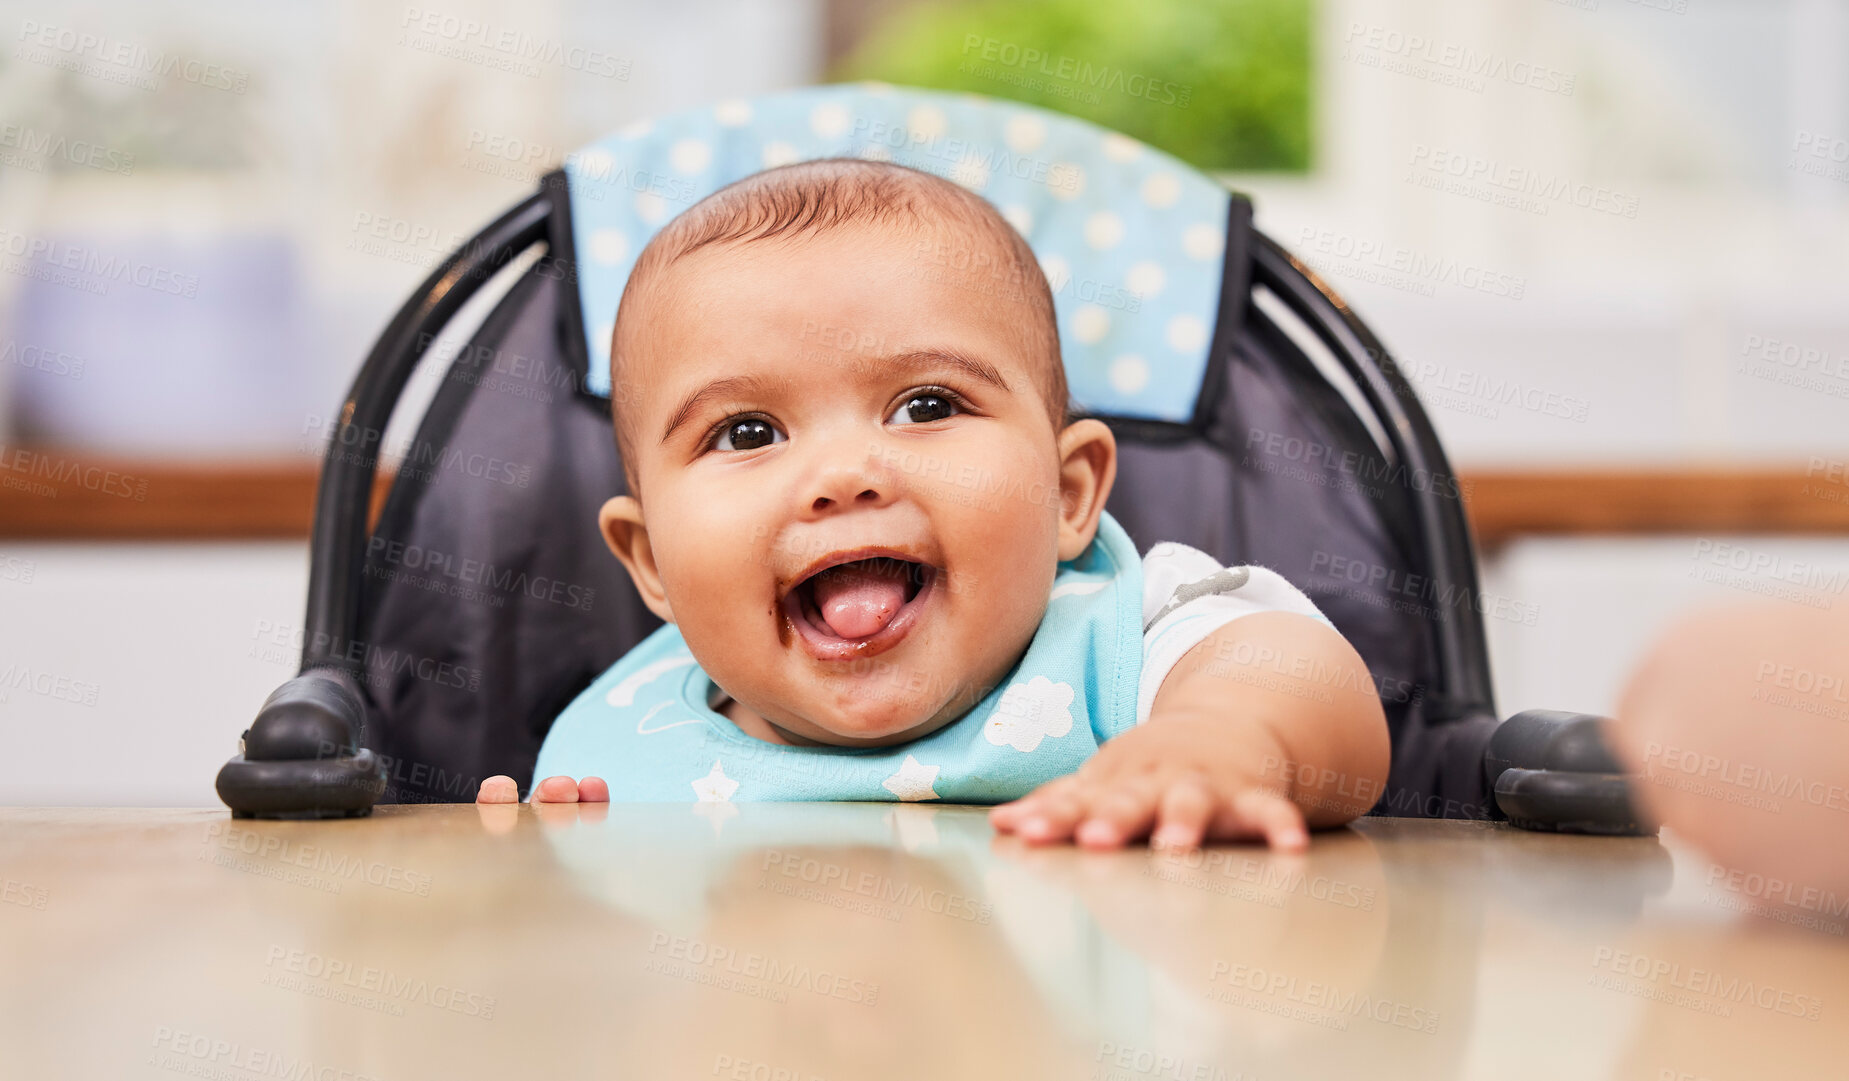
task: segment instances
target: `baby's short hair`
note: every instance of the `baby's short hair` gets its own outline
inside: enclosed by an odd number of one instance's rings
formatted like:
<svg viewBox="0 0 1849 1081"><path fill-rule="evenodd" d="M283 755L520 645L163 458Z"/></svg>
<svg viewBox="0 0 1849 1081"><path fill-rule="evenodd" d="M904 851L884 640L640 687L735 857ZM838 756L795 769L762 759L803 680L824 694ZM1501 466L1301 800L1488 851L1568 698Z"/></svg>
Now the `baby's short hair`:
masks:
<svg viewBox="0 0 1849 1081"><path fill-rule="evenodd" d="M849 158L827 158L791 164L756 173L717 190L674 219L649 242L634 264L619 305L610 361L613 424L631 495L638 496L633 433L624 418L624 356L637 308L648 299L654 282L674 261L709 245L738 244L819 234L854 224L902 223L923 230L942 223L988 240L1004 260L990 278L1008 283L1035 312L1021 324L1022 346L1039 361L1038 384L1056 432L1066 427L1071 415L1051 291L1036 257L1025 239L983 197L930 173L897 164Z"/></svg>

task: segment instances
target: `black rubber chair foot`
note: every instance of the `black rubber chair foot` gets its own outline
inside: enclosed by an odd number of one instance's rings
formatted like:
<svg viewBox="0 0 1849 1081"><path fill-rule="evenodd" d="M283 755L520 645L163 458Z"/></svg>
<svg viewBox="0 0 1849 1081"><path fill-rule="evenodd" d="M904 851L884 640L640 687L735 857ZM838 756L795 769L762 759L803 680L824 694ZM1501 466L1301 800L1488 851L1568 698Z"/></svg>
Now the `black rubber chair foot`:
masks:
<svg viewBox="0 0 1849 1081"><path fill-rule="evenodd" d="M1496 779L1495 800L1513 825L1526 830L1615 836L1642 836L1655 834L1658 828L1638 813L1630 793L1635 778L1625 774L1509 768Z"/></svg>
<svg viewBox="0 0 1849 1081"><path fill-rule="evenodd" d="M312 668L284 683L267 698L252 725L240 739L239 754L220 768L215 789L236 818L323 819L365 816L384 791L387 773L383 759L358 745L366 720L364 699L352 675L332 668Z"/></svg>
<svg viewBox="0 0 1849 1081"><path fill-rule="evenodd" d="M232 809L233 818L298 819L329 819L367 816L384 789L387 778L384 763L368 748L351 755L313 759L252 761L241 755L226 762L217 775L216 788L221 799Z"/></svg>
<svg viewBox="0 0 1849 1081"><path fill-rule="evenodd" d="M1602 731L1610 722L1601 716L1557 711L1534 710L1522 712L1500 725L1492 736L1484 758L1486 777L1496 805L1512 824L1526 830L1618 836L1641 836L1655 833L1658 826L1642 817L1631 794L1637 778L1623 772L1625 767L1609 748Z"/></svg>

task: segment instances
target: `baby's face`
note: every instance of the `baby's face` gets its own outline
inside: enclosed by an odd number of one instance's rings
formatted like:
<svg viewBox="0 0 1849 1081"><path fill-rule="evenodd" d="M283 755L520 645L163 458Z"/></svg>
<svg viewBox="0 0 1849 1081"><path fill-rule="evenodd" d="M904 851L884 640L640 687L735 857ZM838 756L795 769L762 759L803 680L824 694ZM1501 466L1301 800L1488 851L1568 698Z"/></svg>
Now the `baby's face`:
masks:
<svg viewBox="0 0 1849 1081"><path fill-rule="evenodd" d="M657 614L676 623L698 662L725 692L788 735L834 745L877 745L918 738L966 713L1020 657L1042 618L1058 560L1075 558L1089 542L1115 466L1110 432L1095 420L1055 432L1022 321L1036 317L1021 288L995 290L987 272L974 279L922 258L916 235L876 226L852 226L795 240L708 246L678 260L655 281L654 298L624 332L623 398L643 504L620 496L604 508L604 530Z"/></svg>

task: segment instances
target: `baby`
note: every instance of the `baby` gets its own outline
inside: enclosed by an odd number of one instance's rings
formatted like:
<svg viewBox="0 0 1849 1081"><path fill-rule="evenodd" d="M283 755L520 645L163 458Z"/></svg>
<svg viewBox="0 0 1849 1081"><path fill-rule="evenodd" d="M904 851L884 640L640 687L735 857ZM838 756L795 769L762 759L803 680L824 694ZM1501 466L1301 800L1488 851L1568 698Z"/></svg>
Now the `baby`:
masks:
<svg viewBox="0 0 1849 1081"><path fill-rule="evenodd" d="M1050 288L1027 242L982 197L921 170L835 158L769 169L719 190L672 221L642 251L620 302L611 355L612 414L629 490L601 508L600 529L649 608L665 622L563 711L540 749L531 800L933 800L993 804L992 825L1034 843L1192 847L1206 840L1262 838L1278 849L1303 848L1309 827L1339 825L1365 812L1384 784L1390 752L1384 715L1363 661L1303 594L1264 567L1227 568L1184 544L1156 544L1144 558L1104 506L1116 473L1115 437L1099 419L1071 420ZM516 782L497 776L481 784L481 802L516 802Z"/></svg>

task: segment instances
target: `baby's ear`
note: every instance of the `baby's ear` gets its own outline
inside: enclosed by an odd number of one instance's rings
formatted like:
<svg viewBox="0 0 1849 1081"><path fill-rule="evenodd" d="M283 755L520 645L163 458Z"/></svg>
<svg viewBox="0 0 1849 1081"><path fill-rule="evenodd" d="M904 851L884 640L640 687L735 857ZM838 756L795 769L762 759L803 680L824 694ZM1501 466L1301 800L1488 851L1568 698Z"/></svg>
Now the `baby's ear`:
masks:
<svg viewBox="0 0 1849 1081"><path fill-rule="evenodd" d="M1114 480L1116 467L1116 448L1114 435L1104 422L1087 417L1068 425L1059 435L1060 488L1059 561L1076 559L1091 542Z"/></svg>
<svg viewBox="0 0 1849 1081"><path fill-rule="evenodd" d="M600 531L614 555L623 563L643 601L653 613L666 622L674 622L657 567L640 503L628 494L611 498L602 506L599 516Z"/></svg>

